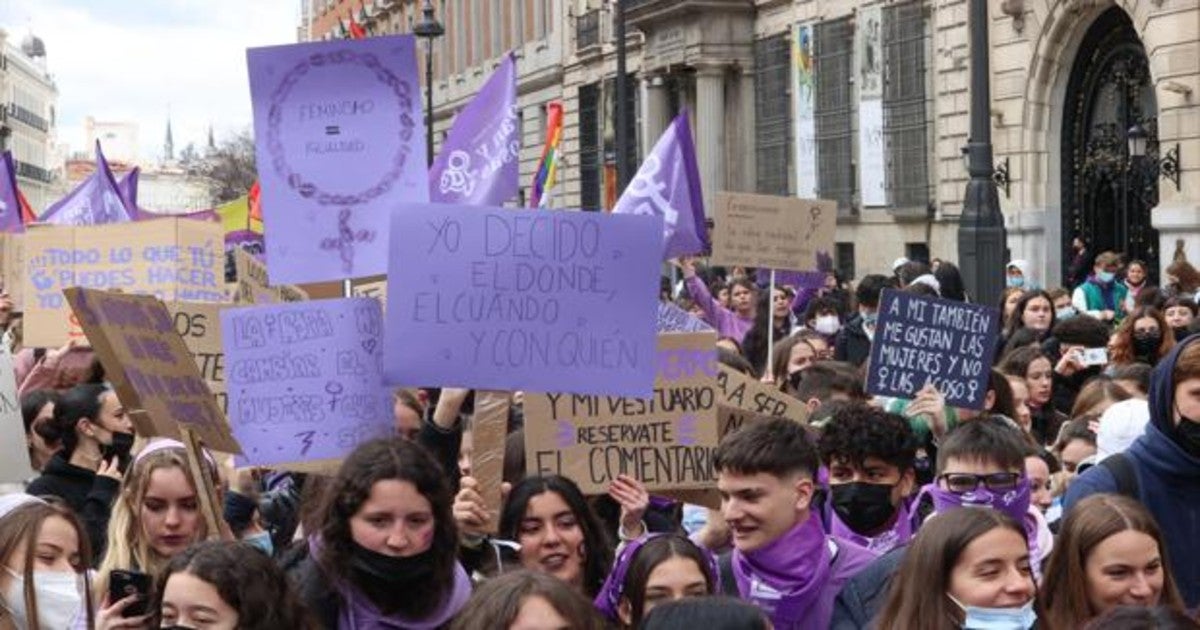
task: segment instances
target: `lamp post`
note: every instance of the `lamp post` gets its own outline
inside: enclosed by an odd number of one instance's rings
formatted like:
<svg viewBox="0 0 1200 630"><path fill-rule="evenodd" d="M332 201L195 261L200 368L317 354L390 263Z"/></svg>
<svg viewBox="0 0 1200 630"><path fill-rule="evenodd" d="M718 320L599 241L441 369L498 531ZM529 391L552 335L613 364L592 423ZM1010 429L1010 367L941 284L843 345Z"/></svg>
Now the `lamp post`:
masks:
<svg viewBox="0 0 1200 630"><path fill-rule="evenodd" d="M615 135L616 171L618 196L623 192L631 177L628 159L629 144L633 141L627 134L629 117L626 72L626 27L622 0L615 0L614 5L614 19L616 47L615 116L616 131Z"/></svg>
<svg viewBox="0 0 1200 630"><path fill-rule="evenodd" d="M996 303L1004 286L1006 239L1003 216L1000 209L994 176L991 137L987 0L971 0L969 20L971 39L971 78L970 137L966 149L970 178L965 191L964 206L958 229L959 261L966 287L973 300L985 304Z"/></svg>
<svg viewBox="0 0 1200 630"><path fill-rule="evenodd" d="M433 66L432 61L433 41L444 34L445 30L442 24L436 20L432 0L424 0L421 21L413 27L413 33L426 41L425 71L427 92L425 113L426 117L427 147L427 165L432 166L434 157L433 116Z"/></svg>

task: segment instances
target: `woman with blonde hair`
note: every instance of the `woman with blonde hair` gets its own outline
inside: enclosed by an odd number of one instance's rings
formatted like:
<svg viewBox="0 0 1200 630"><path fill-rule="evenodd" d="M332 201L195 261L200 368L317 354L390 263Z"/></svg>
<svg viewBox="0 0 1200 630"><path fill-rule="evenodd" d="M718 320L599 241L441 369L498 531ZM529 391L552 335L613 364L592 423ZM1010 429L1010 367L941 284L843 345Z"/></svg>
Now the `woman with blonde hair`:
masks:
<svg viewBox="0 0 1200 630"><path fill-rule="evenodd" d="M1097 494L1082 500L1068 512L1047 565L1040 598L1045 612L1046 627L1052 630L1080 628L1093 619L1119 606L1164 606L1183 611L1183 601L1176 587L1167 558L1167 550L1157 523L1147 510L1136 500L1117 494Z"/></svg>
<svg viewBox="0 0 1200 630"><path fill-rule="evenodd" d="M97 615L97 628L141 628L150 615L122 618L122 612L137 601L133 596L116 601L108 601L109 580L112 570L131 570L154 576L159 574L173 558L193 544L208 538L209 532L200 507L199 491L191 476L184 445L174 440L160 439L151 442L137 455L125 477L120 494L114 505L108 532L108 546L93 582L94 590L104 600ZM215 487L219 485L219 476L214 462L206 458L202 465Z"/></svg>

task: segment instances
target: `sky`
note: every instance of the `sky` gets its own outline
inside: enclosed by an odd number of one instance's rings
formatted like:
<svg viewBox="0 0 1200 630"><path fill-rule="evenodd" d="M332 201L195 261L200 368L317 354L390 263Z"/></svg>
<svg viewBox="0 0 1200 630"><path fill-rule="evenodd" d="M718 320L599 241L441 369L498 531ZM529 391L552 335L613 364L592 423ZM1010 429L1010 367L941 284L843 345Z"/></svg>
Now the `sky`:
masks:
<svg viewBox="0 0 1200 630"><path fill-rule="evenodd" d="M8 33L9 39L18 45L31 31L43 40L47 51L47 66L58 87L58 138L74 151L85 150L84 119L90 115L98 120L136 122L139 126L139 160L146 164L161 157L169 111L176 154L191 141L202 149L211 123L218 143L225 136L251 128L252 117L245 57L246 47L295 43L301 0L0 0L0 24Z"/></svg>

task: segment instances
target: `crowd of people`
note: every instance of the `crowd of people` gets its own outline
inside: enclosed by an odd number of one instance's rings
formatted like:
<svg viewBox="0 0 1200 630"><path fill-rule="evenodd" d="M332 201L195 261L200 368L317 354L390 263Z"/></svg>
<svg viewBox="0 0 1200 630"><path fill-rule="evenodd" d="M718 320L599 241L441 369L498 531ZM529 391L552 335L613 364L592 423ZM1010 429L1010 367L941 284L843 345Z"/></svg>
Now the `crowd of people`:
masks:
<svg viewBox="0 0 1200 630"><path fill-rule="evenodd" d="M138 435L86 343L47 350L17 347L17 375L28 450L38 476L0 491L0 630L85 628L300 629L820 629L1032 628L1049 629L1199 628L1200 566L1190 562L1200 531L1200 342L1196 298L1200 276L1185 260L1170 265L1159 288L1146 264L1107 252L1091 256L1079 242L1068 286L1044 288L1023 260L1006 265L1007 287L1002 296L968 296L957 268L949 261L897 261L890 273L866 275L851 285L831 271L802 286L765 286L753 270L707 267L679 260L682 283L664 282L664 296L717 330L719 362L795 397L808 411L809 423L760 416L724 438L712 455L720 506L703 507L652 494L636 476L620 475L603 496L585 496L570 478L526 474L521 395L511 395L500 506L489 506L472 468L474 393L463 389L406 389L395 392L396 436L360 444L332 475L239 467L217 453L190 464L183 443ZM931 384L908 400L868 396L864 386L883 290L996 305L1004 319L982 410L952 407ZM205 518L206 483L216 487L217 519Z"/></svg>

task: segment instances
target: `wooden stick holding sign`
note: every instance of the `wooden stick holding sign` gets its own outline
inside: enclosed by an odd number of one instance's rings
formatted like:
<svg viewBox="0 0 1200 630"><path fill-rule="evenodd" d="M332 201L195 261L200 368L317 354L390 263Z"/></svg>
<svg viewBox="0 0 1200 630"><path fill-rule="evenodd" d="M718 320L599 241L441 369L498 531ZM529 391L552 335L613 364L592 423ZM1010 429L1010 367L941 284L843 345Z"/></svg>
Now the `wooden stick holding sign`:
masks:
<svg viewBox="0 0 1200 630"><path fill-rule="evenodd" d="M488 515L487 532L495 534L498 530L498 515L501 507L504 458L510 402L510 393L505 391L480 391L475 394L475 412L472 421L473 448L471 470L472 475L479 482L478 491L484 500Z"/></svg>
<svg viewBox="0 0 1200 630"><path fill-rule="evenodd" d="M210 475L205 473L205 468L202 462L203 456L199 439L195 433L186 427L182 427L181 431L190 473L195 486L201 510L207 526L207 540L218 540L223 538L224 524L223 516L217 512L217 506L222 504L218 497L216 488Z"/></svg>

